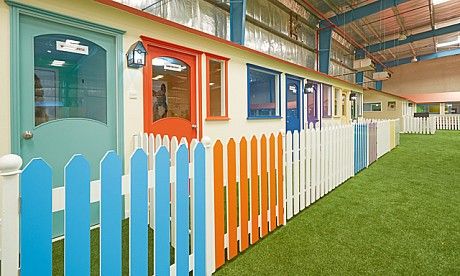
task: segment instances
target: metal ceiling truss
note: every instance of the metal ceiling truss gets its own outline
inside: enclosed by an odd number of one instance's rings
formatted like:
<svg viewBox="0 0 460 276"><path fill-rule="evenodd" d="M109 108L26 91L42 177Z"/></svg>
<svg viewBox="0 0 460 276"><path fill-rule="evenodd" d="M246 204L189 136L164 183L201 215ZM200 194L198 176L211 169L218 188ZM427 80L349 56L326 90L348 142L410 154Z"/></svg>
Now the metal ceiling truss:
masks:
<svg viewBox="0 0 460 276"><path fill-rule="evenodd" d="M407 39L403 40L395 39L385 41L385 42L373 44L366 47L365 46L366 50L372 53L399 46L421 40L451 33L460 31L460 23L433 30L423 32L407 36Z"/></svg>
<svg viewBox="0 0 460 276"><path fill-rule="evenodd" d="M449 50L443 51L439 51L435 53L424 55L417 56L416 59L419 61L429 60L439 58L451 56L456 55L460 55L460 48L458 49ZM410 63L412 62L412 58L402 58L404 59L398 59L383 63L388 67L393 67Z"/></svg>
<svg viewBox="0 0 460 276"><path fill-rule="evenodd" d="M379 0L372 3L359 7L353 9L344 13L335 16L328 19L337 26L341 26L349 23L354 21L368 16L382 11L405 2L409 0Z"/></svg>

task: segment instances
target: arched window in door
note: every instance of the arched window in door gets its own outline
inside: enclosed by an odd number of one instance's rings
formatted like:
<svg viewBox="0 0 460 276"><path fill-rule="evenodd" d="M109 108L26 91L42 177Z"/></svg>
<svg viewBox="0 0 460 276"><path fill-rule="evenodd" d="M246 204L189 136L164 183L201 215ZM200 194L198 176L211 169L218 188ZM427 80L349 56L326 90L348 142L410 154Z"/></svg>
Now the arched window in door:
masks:
<svg viewBox="0 0 460 276"><path fill-rule="evenodd" d="M88 40L79 37L60 34L47 34L34 37L34 77L35 126L54 120L69 118L81 118L92 119L107 124L107 54L104 48Z"/></svg>
<svg viewBox="0 0 460 276"><path fill-rule="evenodd" d="M190 89L191 75L189 65L178 59L170 57L165 57L157 57L152 60L152 122L165 118L174 117L190 120L191 113L190 104Z"/></svg>

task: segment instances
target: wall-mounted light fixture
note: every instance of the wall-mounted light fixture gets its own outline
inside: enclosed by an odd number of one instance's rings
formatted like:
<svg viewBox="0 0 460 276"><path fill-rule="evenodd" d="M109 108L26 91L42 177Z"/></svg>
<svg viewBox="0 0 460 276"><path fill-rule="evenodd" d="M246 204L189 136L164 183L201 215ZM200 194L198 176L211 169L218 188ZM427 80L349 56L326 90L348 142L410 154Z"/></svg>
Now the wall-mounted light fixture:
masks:
<svg viewBox="0 0 460 276"><path fill-rule="evenodd" d="M349 96L350 101L354 101L358 98L357 97L356 93L352 92L351 94L350 92L350 98Z"/></svg>
<svg viewBox="0 0 460 276"><path fill-rule="evenodd" d="M129 49L126 55L127 57L127 63L128 67L133 68L140 68L144 66L145 66L147 50L146 49L141 41L138 41L132 45Z"/></svg>
<svg viewBox="0 0 460 276"><path fill-rule="evenodd" d="M316 89L316 85L314 83L310 82L306 82L304 88L304 93L306 94L310 94L314 93Z"/></svg>

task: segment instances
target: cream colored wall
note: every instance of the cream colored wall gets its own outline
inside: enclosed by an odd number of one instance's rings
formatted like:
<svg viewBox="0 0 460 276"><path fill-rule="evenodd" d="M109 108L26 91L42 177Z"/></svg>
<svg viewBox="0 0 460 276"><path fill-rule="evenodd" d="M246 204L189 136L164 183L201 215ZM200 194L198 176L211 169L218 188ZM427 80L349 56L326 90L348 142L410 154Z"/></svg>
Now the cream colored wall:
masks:
<svg viewBox="0 0 460 276"><path fill-rule="evenodd" d="M403 114L403 104L405 101L400 98L389 95L384 93L364 91L364 103L382 102L382 111L378 112L379 111L371 112L364 112L364 118L375 119L394 119L401 118ZM388 110L388 101L396 101L396 107L394 111Z"/></svg>
<svg viewBox="0 0 460 276"><path fill-rule="evenodd" d="M43 9L119 29L126 31L123 40L124 53L142 35L199 50L224 56L229 57L228 96L229 121L204 121L206 112L206 99L205 74L202 74L202 96L203 134L215 138L222 138L235 137L242 133L248 135L279 131L285 129L285 97L284 90L285 82L284 73L281 81L282 92L281 99L281 114L284 119L256 120L247 120L246 64L250 63L298 76L341 87L346 90L363 91L359 87L336 79L332 79L314 72L308 71L293 65L282 63L276 60L249 52L244 50L165 25L89 0L71 1L41 0L24 0L23 3ZM123 83L125 156L129 156L133 148L132 135L143 131L143 76L142 69L128 69L125 63L123 73ZM9 100L10 91L9 84L9 62L1 62L0 67L2 79L0 83L0 91L2 98L0 105L1 118L0 127L1 133L0 154L8 153L10 149ZM9 7L1 0L0 5L0 37L4 38L9 36ZM9 50L9 39L1 39L0 44L2 60L8 60L10 55Z"/></svg>
<svg viewBox="0 0 460 276"><path fill-rule="evenodd" d="M460 92L460 78L458 72L460 72L460 55L459 55L407 64L391 68L393 72L392 77L388 80L383 82L383 90L390 93L400 95L431 93L456 92Z"/></svg>
<svg viewBox="0 0 460 276"><path fill-rule="evenodd" d="M10 103L10 61L10 45L9 43L10 39L9 8L5 2L0 1L0 59L0 105L0 156L5 154L10 153Z"/></svg>

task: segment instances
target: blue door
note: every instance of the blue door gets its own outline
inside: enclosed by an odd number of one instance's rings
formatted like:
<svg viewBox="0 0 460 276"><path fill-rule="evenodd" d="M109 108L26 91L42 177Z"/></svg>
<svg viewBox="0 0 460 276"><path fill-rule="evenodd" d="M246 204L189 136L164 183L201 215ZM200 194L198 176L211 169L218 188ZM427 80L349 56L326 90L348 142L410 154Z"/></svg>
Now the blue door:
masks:
<svg viewBox="0 0 460 276"><path fill-rule="evenodd" d="M300 96L302 93L301 79L291 76L286 76L286 131L290 131L294 132L295 130L300 131L301 127L301 105Z"/></svg>

